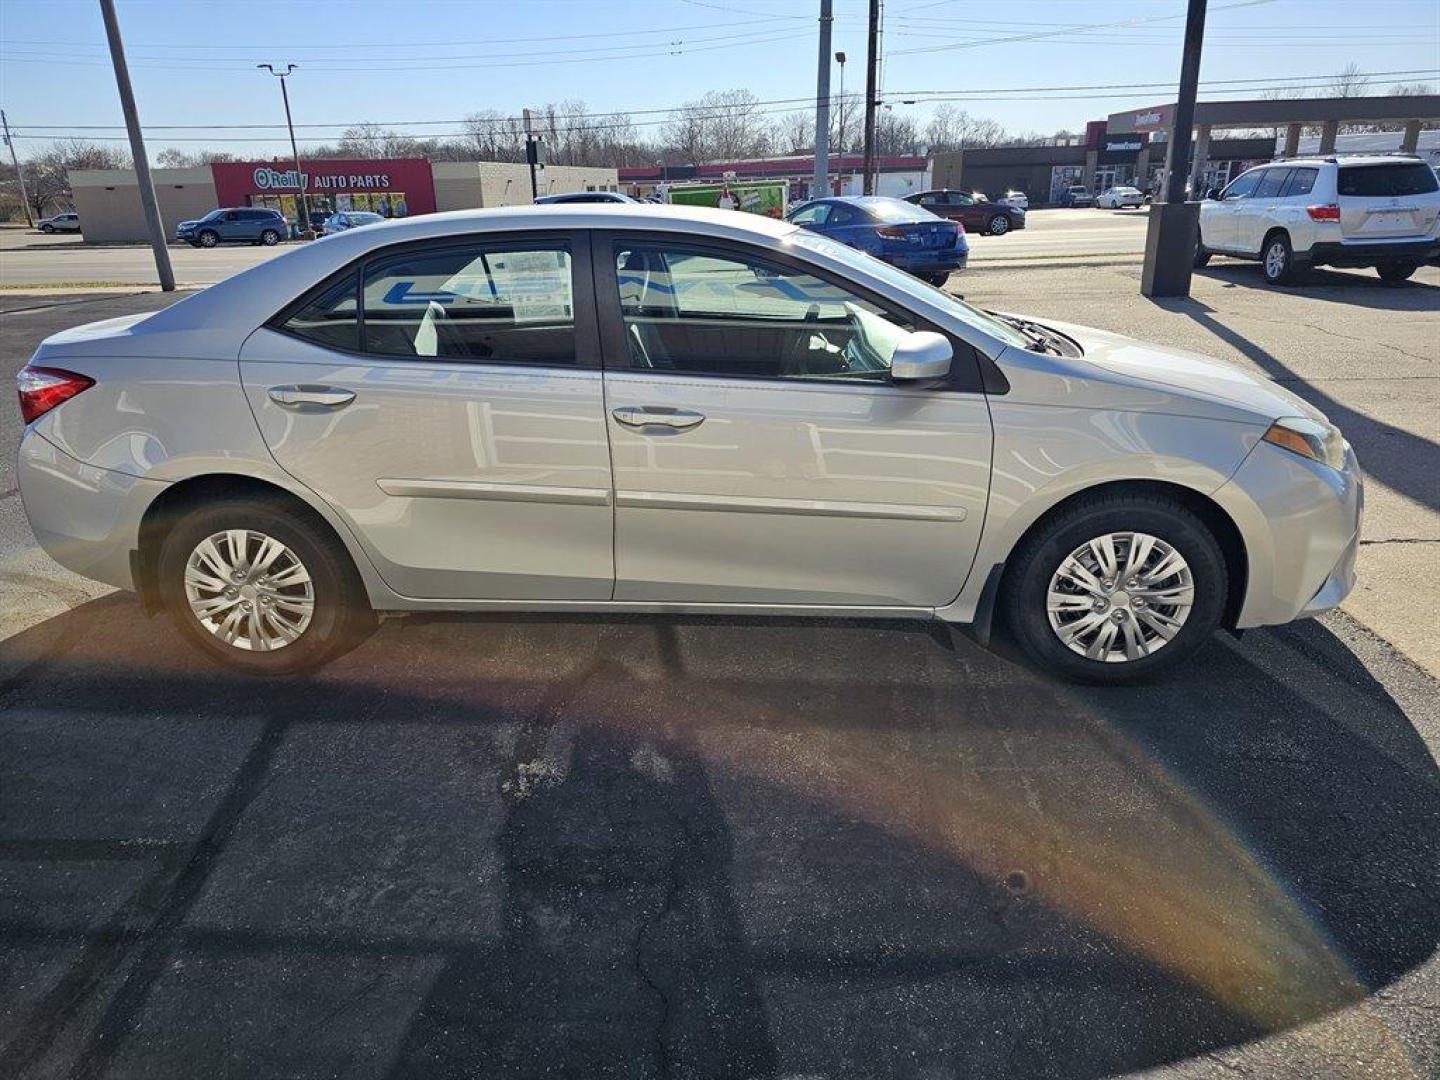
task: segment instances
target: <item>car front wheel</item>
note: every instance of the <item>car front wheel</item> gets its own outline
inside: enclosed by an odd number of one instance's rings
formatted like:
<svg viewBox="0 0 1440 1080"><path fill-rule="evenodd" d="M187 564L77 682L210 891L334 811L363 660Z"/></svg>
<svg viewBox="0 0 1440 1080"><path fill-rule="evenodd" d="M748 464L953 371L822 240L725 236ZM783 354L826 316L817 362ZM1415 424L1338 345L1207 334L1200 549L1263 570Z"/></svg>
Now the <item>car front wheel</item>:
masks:
<svg viewBox="0 0 1440 1080"><path fill-rule="evenodd" d="M359 641L375 621L357 576L342 547L322 527L274 502L239 498L189 513L169 529L158 557L157 578L161 599L184 636L204 654L230 667L256 674L288 674L312 668L335 657Z"/></svg>
<svg viewBox="0 0 1440 1080"><path fill-rule="evenodd" d="M998 236L1003 235L1009 231L1010 227L1010 223L1008 217L1004 215L996 215L991 218L987 224L987 230L989 234Z"/></svg>
<svg viewBox="0 0 1440 1080"><path fill-rule="evenodd" d="M1072 680L1095 683L1123 683L1175 667L1198 649L1220 624L1226 604L1227 578L1223 553L1206 524L1179 503L1158 496L1113 494L1082 498L1032 532L1013 556L1002 587L1001 614L1017 643L1034 665Z"/></svg>
<svg viewBox="0 0 1440 1080"><path fill-rule="evenodd" d="M218 234L209 230L205 230L198 234L197 239L198 246L206 248L212 248L218 245L219 241Z"/></svg>

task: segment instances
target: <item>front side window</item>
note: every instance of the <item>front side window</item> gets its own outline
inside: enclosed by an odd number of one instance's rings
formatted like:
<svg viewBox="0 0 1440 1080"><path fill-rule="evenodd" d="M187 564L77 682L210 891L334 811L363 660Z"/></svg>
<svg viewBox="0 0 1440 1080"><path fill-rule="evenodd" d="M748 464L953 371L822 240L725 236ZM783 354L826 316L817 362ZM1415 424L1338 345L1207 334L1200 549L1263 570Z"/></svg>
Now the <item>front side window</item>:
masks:
<svg viewBox="0 0 1440 1080"><path fill-rule="evenodd" d="M644 244L616 241L615 254L620 303L630 368L708 376L798 379L886 379L895 348L912 324L843 288L805 273L751 257L668 244Z"/></svg>
<svg viewBox="0 0 1440 1080"><path fill-rule="evenodd" d="M811 224L824 224L831 210L830 204L822 203L816 203L803 208L792 215L790 219L792 223L800 225Z"/></svg>
<svg viewBox="0 0 1440 1080"><path fill-rule="evenodd" d="M1243 174L1235 180L1222 192L1221 199L1226 201L1243 198L1251 195L1261 178L1261 170L1255 170Z"/></svg>
<svg viewBox="0 0 1440 1080"><path fill-rule="evenodd" d="M490 363L519 363L569 366L577 363L570 252L565 245L556 245L521 249L483 248L466 245L392 256L367 265L363 282L363 349L367 352L393 356Z"/></svg>

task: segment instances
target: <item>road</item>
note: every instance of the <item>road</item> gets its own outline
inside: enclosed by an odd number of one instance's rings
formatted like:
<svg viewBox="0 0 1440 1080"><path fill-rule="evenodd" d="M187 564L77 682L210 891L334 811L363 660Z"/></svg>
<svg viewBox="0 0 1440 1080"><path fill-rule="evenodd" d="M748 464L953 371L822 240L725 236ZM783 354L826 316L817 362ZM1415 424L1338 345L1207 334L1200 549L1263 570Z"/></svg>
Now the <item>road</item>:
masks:
<svg viewBox="0 0 1440 1080"><path fill-rule="evenodd" d="M1153 304L1138 297L1138 266L999 268L954 279L977 303L1081 321L1220 356L1276 377L1341 421L1367 469L1369 501L1360 588L1343 613L1211 644L1178 676L1145 688L1094 690L1060 685L926 624L520 616L392 620L349 656L308 679L253 682L208 668L125 595L97 595L35 554L13 493L0 500L0 606L15 632L0 648L0 1075L402 1077L584 1075L890 1078L1167 1076L1426 1077L1440 1073L1440 685L1410 659L1431 657L1440 499L1440 273L1394 289L1365 274L1322 273L1297 289L1264 289L1251 266L1219 262L1197 277L1193 299ZM0 322L1 379L53 328L167 302L151 293L8 314ZM7 404L1 437L13 440L18 419Z"/></svg>
<svg viewBox="0 0 1440 1080"><path fill-rule="evenodd" d="M73 283L148 284L155 282L153 257L148 246L91 246L72 236L47 237L17 229L0 229L0 287ZM1060 258L1144 251L1145 214L1132 211L1074 210L1041 210L1030 213L1027 229L1000 237L971 235L971 263L1026 257ZM291 245L270 249L245 245L202 250L181 245L169 248L177 282L195 285L209 284L278 255Z"/></svg>

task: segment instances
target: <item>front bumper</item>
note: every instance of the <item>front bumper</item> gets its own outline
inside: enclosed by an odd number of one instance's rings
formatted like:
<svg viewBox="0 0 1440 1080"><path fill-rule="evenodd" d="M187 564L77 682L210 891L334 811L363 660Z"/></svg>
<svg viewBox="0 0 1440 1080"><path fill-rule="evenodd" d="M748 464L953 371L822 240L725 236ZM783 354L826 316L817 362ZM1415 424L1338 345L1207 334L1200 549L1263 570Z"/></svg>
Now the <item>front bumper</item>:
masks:
<svg viewBox="0 0 1440 1080"><path fill-rule="evenodd" d="M140 523L146 508L167 484L89 465L65 453L32 428L25 432L19 448L17 473L23 504L32 530L42 549L54 560L77 574L125 589L135 588L129 555L138 548Z"/></svg>
<svg viewBox="0 0 1440 1080"><path fill-rule="evenodd" d="M1346 468L1337 471L1265 442L1258 443L1231 479L1213 495L1239 527L1249 557L1246 593L1236 621L1237 628L1279 624L1321 613L1339 604L1353 587L1364 503L1362 474L1353 450L1347 451Z"/></svg>
<svg viewBox="0 0 1440 1080"><path fill-rule="evenodd" d="M1425 262L1440 255L1440 239L1427 238L1416 241L1409 240L1390 242L1377 241L1369 243L1320 242L1313 244L1306 259L1310 264L1343 267L1365 267L1394 262Z"/></svg>

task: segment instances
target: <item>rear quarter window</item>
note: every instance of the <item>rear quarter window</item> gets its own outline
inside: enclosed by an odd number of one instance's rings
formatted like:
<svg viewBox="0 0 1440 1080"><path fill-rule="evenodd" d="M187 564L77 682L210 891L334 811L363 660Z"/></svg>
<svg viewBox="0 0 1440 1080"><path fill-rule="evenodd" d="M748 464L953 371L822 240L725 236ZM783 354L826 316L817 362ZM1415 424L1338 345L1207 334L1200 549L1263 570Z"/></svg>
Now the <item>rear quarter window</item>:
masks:
<svg viewBox="0 0 1440 1080"><path fill-rule="evenodd" d="M1379 165L1343 166L1339 169L1337 183L1338 194L1342 196L1365 197L1397 197L1433 193L1440 189L1435 174L1421 161Z"/></svg>

